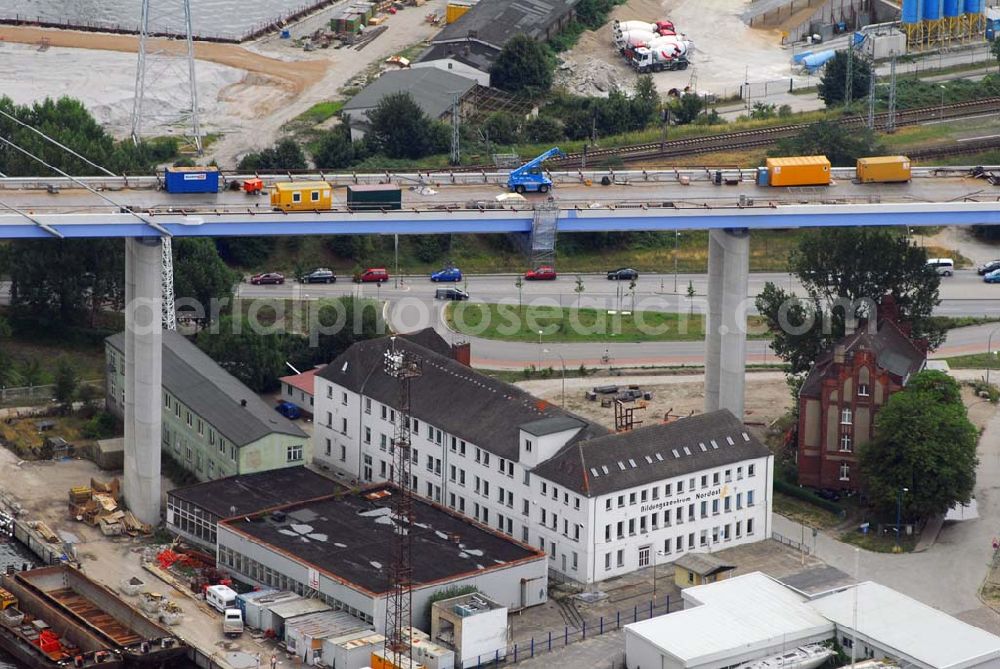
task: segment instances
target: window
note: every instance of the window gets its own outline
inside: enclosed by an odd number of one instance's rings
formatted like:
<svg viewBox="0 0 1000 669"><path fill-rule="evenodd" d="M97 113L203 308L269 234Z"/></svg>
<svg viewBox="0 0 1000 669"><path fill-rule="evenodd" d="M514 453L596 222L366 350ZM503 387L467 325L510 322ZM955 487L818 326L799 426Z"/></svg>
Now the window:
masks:
<svg viewBox="0 0 1000 669"><path fill-rule="evenodd" d="M741 466L737 467L737 480L742 480L743 478L743 468L744 467Z"/></svg>
<svg viewBox="0 0 1000 669"><path fill-rule="evenodd" d="M742 521L737 521L736 523L735 530L735 534L737 539L741 538L742 536Z"/></svg>
<svg viewBox="0 0 1000 669"><path fill-rule="evenodd" d="M371 414L371 399L369 398L365 398L364 405L364 412L367 414Z"/></svg>
<svg viewBox="0 0 1000 669"><path fill-rule="evenodd" d="M608 498L606 501L606 511L611 511L612 509L612 499Z"/></svg>
<svg viewBox="0 0 1000 669"><path fill-rule="evenodd" d="M731 496L727 496L724 498L724 502L723 509L724 507L724 512L728 512L727 513L731 511Z"/></svg>
<svg viewBox="0 0 1000 669"><path fill-rule="evenodd" d="M301 192L293 192L292 195L292 199L293 203L297 203L301 202Z"/></svg>
<svg viewBox="0 0 1000 669"><path fill-rule="evenodd" d="M743 493L737 493L736 498L736 509L739 509L738 510L743 508Z"/></svg>
<svg viewBox="0 0 1000 669"><path fill-rule="evenodd" d="M719 512L719 499L717 498L712 500L712 514L716 516Z"/></svg>
<svg viewBox="0 0 1000 669"><path fill-rule="evenodd" d="M702 474L700 484L701 482L701 488L705 488L708 486L707 481L707 475L703 475Z"/></svg>
<svg viewBox="0 0 1000 669"><path fill-rule="evenodd" d="M619 549L617 552L617 567L624 567L624 549Z"/></svg>
<svg viewBox="0 0 1000 669"><path fill-rule="evenodd" d="M858 384L858 396L863 397L869 397L869 388L867 384Z"/></svg>
<svg viewBox="0 0 1000 669"><path fill-rule="evenodd" d="M664 490L664 496L669 498L672 494L672 485L669 483L665 485Z"/></svg>
<svg viewBox="0 0 1000 669"><path fill-rule="evenodd" d="M325 454L328 456L330 456L332 452L332 444L330 439L326 437L326 441Z"/></svg>
<svg viewBox="0 0 1000 669"><path fill-rule="evenodd" d="M717 472L713 474L713 485L719 485L720 480L720 476L718 472Z"/></svg>
<svg viewBox="0 0 1000 669"><path fill-rule="evenodd" d="M850 481L850 466L846 463L842 463L839 468L839 480L844 481Z"/></svg>
<svg viewBox="0 0 1000 669"><path fill-rule="evenodd" d="M606 571L611 569L612 558L612 554L609 552L605 554L605 565L604 567Z"/></svg>
<svg viewBox="0 0 1000 669"><path fill-rule="evenodd" d="M732 481L732 470L727 469L726 471L725 469L725 480L727 483Z"/></svg>
<svg viewBox="0 0 1000 669"><path fill-rule="evenodd" d="M636 534L635 519L628 519L628 531L630 536L634 536Z"/></svg>
<svg viewBox="0 0 1000 669"><path fill-rule="evenodd" d="M327 392L327 397L332 400L333 394L333 389L331 385L326 388Z"/></svg>
<svg viewBox="0 0 1000 669"><path fill-rule="evenodd" d="M310 192L311 196L311 201L314 202L318 202L320 199L320 195L319 191L314 190Z"/></svg>
<svg viewBox="0 0 1000 669"><path fill-rule="evenodd" d="M459 474L459 485L463 487L465 486L465 470L461 469L458 470Z"/></svg>
<svg viewBox="0 0 1000 669"><path fill-rule="evenodd" d="M631 505L635 505L636 503L636 493L634 492L629 494L629 504Z"/></svg>
<svg viewBox="0 0 1000 669"><path fill-rule="evenodd" d="M455 466L451 465L449 469L449 479L453 482L455 482L457 478L457 471Z"/></svg>
<svg viewBox="0 0 1000 669"><path fill-rule="evenodd" d="M460 440L459 447L459 452L460 456L465 457L466 453L466 442Z"/></svg>
<svg viewBox="0 0 1000 669"><path fill-rule="evenodd" d="M383 420L387 419L388 411L388 410L387 406L383 405L381 407L381 417Z"/></svg>
<svg viewBox="0 0 1000 669"><path fill-rule="evenodd" d="M348 430L348 423L347 418L342 418L341 432L346 435Z"/></svg>
<svg viewBox="0 0 1000 669"><path fill-rule="evenodd" d="M753 525L754 527L754 522L752 518L747 520L746 529L746 533L748 536L753 534L754 532Z"/></svg>
<svg viewBox="0 0 1000 669"><path fill-rule="evenodd" d="M541 493L543 496L547 494L547 483L543 481L541 483Z"/></svg>
<svg viewBox="0 0 1000 669"><path fill-rule="evenodd" d="M303 458L303 445L291 445L286 448L287 458L287 462L292 462L301 461Z"/></svg>
<svg viewBox="0 0 1000 669"><path fill-rule="evenodd" d="M644 504L647 500L647 496L648 494L646 490L642 490L640 494L640 502Z"/></svg>
<svg viewBox="0 0 1000 669"><path fill-rule="evenodd" d="M843 425L848 425L852 424L852 413L850 408L845 408L841 410L841 416L840 423Z"/></svg>
<svg viewBox="0 0 1000 669"><path fill-rule="evenodd" d="M684 481L682 480L677 482L677 493L680 494L684 492ZM669 495L669 490L668 493Z"/></svg>
<svg viewBox="0 0 1000 669"><path fill-rule="evenodd" d="M701 518L706 518L708 515L707 510L708 506L707 505L707 501L701 501L700 506L700 514Z"/></svg>
<svg viewBox="0 0 1000 669"><path fill-rule="evenodd" d="M532 441L530 440L525 440L525 448L526 452L532 452Z"/></svg>
<svg viewBox="0 0 1000 669"><path fill-rule="evenodd" d="M748 464L748 477L752 477L755 476L755 466L754 464L750 464L749 466Z"/></svg>
<svg viewBox="0 0 1000 669"><path fill-rule="evenodd" d="M523 500L522 509L522 515L527 516L529 515L530 505L530 503L528 499L524 499L526 500Z"/></svg>
<svg viewBox="0 0 1000 669"><path fill-rule="evenodd" d="M165 405L167 409L171 408L171 399L169 395L165 394L164 397Z"/></svg>
<svg viewBox="0 0 1000 669"><path fill-rule="evenodd" d="M624 521L618 521L616 525L616 535L618 539L624 538Z"/></svg>
<svg viewBox="0 0 1000 669"><path fill-rule="evenodd" d="M346 447L345 445L341 445L340 458L341 462L346 461Z"/></svg>
<svg viewBox="0 0 1000 669"><path fill-rule="evenodd" d="M366 426L364 433L364 443L369 444L371 443L371 428ZM384 450L384 442L382 450Z"/></svg>
<svg viewBox="0 0 1000 669"><path fill-rule="evenodd" d="M580 507L580 498L576 497L574 497L574 509L579 511Z"/></svg>
<svg viewBox="0 0 1000 669"><path fill-rule="evenodd" d="M419 421L415 419L413 419L411 428L414 433L418 435L419 435Z"/></svg>
<svg viewBox="0 0 1000 669"><path fill-rule="evenodd" d="M367 482L372 480L372 456L368 455L363 455L364 469L364 478Z"/></svg>
<svg viewBox="0 0 1000 669"><path fill-rule="evenodd" d="M572 553L572 568L574 571L578 569L578 555L575 551L573 552Z"/></svg>
<svg viewBox="0 0 1000 669"><path fill-rule="evenodd" d="M332 429L332 413L327 411L326 416L326 426Z"/></svg>
<svg viewBox="0 0 1000 669"><path fill-rule="evenodd" d="M197 431L199 435L204 435L204 425L203 420L199 418L197 421Z"/></svg>
<svg viewBox="0 0 1000 669"><path fill-rule="evenodd" d="M644 567L649 566L650 560L650 546L647 546L639 548L638 553L638 565L640 568Z"/></svg>
<svg viewBox="0 0 1000 669"><path fill-rule="evenodd" d="M618 508L623 508L625 505L624 498L625 500L624 495L619 495L617 500L617 504Z"/></svg>
<svg viewBox="0 0 1000 669"><path fill-rule="evenodd" d="M850 434L845 433L840 436L840 452L852 452L852 439Z"/></svg>
<svg viewBox="0 0 1000 669"><path fill-rule="evenodd" d="M386 462L380 460L380 477L384 479L386 478Z"/></svg>
<svg viewBox="0 0 1000 669"><path fill-rule="evenodd" d="M654 500L658 500L659 498L659 488L657 487L653 487L651 493L651 499Z"/></svg>
<svg viewBox="0 0 1000 669"><path fill-rule="evenodd" d="M452 435L450 442L450 449L453 453L457 451L457 438L453 436Z"/></svg>

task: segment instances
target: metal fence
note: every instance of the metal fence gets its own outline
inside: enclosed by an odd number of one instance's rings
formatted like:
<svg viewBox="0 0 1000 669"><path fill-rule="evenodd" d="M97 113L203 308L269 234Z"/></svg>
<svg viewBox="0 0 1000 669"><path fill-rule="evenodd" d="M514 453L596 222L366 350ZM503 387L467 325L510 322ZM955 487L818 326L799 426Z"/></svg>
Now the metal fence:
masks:
<svg viewBox="0 0 1000 669"><path fill-rule="evenodd" d="M515 639L508 644L505 655L499 649L492 655L479 656L474 664L464 665L469 667L486 668L513 664L559 650L573 643L620 630L626 625L683 609L683 601L666 595L659 602L651 600L641 605L637 604L631 608L618 610L612 615L603 616L589 620L583 618L573 610L576 616L566 616L579 618L579 625L565 625L561 630L542 631L531 636ZM587 665L596 669L624 667L624 654L614 658L607 664Z"/></svg>
<svg viewBox="0 0 1000 669"><path fill-rule="evenodd" d="M10 407L15 406L34 406L54 401L55 384L19 387L0 387L0 406ZM99 389L103 387L103 380L88 380L80 382L80 386L85 385Z"/></svg>
<svg viewBox="0 0 1000 669"><path fill-rule="evenodd" d="M788 538L776 532L772 532L772 539L782 544L807 555L811 554L810 546L805 543Z"/></svg>

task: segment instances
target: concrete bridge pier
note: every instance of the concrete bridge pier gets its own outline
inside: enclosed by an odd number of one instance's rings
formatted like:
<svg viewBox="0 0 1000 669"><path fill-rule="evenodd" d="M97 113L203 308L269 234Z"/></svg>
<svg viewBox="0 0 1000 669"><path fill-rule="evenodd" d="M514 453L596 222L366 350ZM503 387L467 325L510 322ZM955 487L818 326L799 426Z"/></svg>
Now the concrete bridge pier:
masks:
<svg viewBox="0 0 1000 669"><path fill-rule="evenodd" d="M140 521L156 526L160 521L161 423L162 288L161 277L162 252L160 238L127 238L125 245L126 257L125 276L125 390L124 496L128 507Z"/></svg>
<svg viewBox="0 0 1000 669"><path fill-rule="evenodd" d="M739 229L710 229L708 268L709 281L708 294L709 299L706 340L705 383L705 412L727 408L742 421L744 411L746 362L746 305L749 277L749 230Z"/></svg>

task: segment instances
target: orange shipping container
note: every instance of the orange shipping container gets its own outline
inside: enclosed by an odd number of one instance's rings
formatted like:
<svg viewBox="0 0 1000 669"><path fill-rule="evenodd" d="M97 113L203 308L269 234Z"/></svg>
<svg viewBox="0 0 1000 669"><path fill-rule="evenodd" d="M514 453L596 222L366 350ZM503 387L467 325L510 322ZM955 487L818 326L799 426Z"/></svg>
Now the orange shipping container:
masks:
<svg viewBox="0 0 1000 669"><path fill-rule="evenodd" d="M829 185L831 178L831 166L829 160L824 156L798 156L793 157L768 158L766 163L769 179L769 185L774 187L789 186L800 186Z"/></svg>
<svg viewBox="0 0 1000 669"><path fill-rule="evenodd" d="M446 7L446 23L449 24L453 23L466 13L468 12L472 5L461 3L449 3Z"/></svg>
<svg viewBox="0 0 1000 669"><path fill-rule="evenodd" d="M905 156L881 156L877 157L867 157L858 159L856 166L856 178L861 183L880 183L905 182L911 180L911 166L909 158Z"/></svg>

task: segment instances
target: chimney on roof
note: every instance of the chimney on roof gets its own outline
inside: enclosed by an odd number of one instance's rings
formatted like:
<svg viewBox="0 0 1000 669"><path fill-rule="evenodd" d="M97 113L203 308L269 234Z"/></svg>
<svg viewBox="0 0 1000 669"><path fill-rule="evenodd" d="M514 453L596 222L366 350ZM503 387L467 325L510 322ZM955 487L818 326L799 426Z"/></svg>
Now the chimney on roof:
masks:
<svg viewBox="0 0 1000 669"><path fill-rule="evenodd" d="M833 358L833 362L838 365L843 365L845 361L845 347L841 344L837 344L834 348Z"/></svg>
<svg viewBox="0 0 1000 669"><path fill-rule="evenodd" d="M451 345L451 354L453 359L468 367L471 367L471 344L468 342L461 342Z"/></svg>
<svg viewBox="0 0 1000 669"><path fill-rule="evenodd" d="M240 402L241 407L246 407L247 405L247 400L245 399L241 399Z"/></svg>

